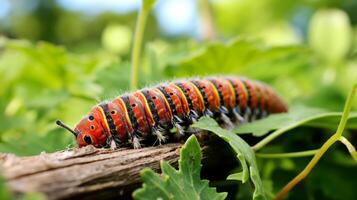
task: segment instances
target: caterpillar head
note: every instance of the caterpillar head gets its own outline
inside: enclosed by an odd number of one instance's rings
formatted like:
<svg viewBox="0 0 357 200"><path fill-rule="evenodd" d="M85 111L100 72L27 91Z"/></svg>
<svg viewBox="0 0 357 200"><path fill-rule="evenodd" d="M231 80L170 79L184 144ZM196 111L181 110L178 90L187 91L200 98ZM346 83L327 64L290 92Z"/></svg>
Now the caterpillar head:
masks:
<svg viewBox="0 0 357 200"><path fill-rule="evenodd" d="M104 128L105 124L103 117L99 108L98 107L94 107L89 114L82 119L75 127L74 130L71 129L60 121L58 120L56 121L57 125L58 125L66 129L72 133L73 133L76 138L76 141L79 147L82 147L90 144L96 147L102 147L106 145L107 137L108 139L108 134Z"/></svg>
<svg viewBox="0 0 357 200"><path fill-rule="evenodd" d="M76 138L77 143L79 147L82 147L90 144L96 147L105 147L112 144L109 143L113 139L110 135L116 135L114 140L116 144L124 142L128 139L127 134L131 127L126 120L124 112L123 107L115 103L109 102L105 102L92 108L91 112L86 116L77 124L73 130L58 120L55 122L60 126L71 132ZM110 140L107 139L111 137Z"/></svg>

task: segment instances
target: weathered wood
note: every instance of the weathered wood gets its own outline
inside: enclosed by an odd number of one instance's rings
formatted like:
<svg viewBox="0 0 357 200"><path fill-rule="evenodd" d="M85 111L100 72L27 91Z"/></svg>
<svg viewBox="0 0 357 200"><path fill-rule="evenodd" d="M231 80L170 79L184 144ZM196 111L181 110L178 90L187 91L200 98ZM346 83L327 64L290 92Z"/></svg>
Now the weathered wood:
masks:
<svg viewBox="0 0 357 200"><path fill-rule="evenodd" d="M89 146L82 148L76 148L53 153L44 153L36 156L26 157L17 157L11 154L3 154L0 159L0 164L2 169L2 173L6 180L10 190L16 194L21 194L34 191L43 193L50 199L91 199L95 198L106 199L117 197L125 198L130 197L132 191L141 185L139 172L145 167L149 167L157 171L159 170L159 160L165 160L176 167L179 156L179 150L182 144L176 143L159 146L140 149L123 149L117 150L99 149ZM207 164L206 170L210 171L228 167L232 160L228 161L224 157L221 148L217 148L202 147L204 158L208 155L216 154L216 159L204 159Z"/></svg>

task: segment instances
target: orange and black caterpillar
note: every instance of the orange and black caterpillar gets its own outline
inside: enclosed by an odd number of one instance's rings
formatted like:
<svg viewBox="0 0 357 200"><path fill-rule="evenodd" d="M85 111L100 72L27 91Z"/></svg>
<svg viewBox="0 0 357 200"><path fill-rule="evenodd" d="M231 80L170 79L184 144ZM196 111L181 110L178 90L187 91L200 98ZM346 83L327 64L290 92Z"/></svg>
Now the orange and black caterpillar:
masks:
<svg viewBox="0 0 357 200"><path fill-rule="evenodd" d="M155 139L164 143L170 129L176 128L178 135L185 135L188 130L190 125L202 116L208 116L213 118L223 126L231 128L236 125L265 117L271 113L287 112L287 106L283 101L271 88L260 82L250 80L240 77L207 77L209 78L176 81L169 83L160 84L152 88L147 88L120 96L111 101L105 101L100 103L92 108L89 114L80 121L73 130L58 120L57 124L72 132L75 136L79 147L91 144L97 147L106 147L114 145L117 147L127 144L131 144L134 148L140 148L143 141Z"/></svg>

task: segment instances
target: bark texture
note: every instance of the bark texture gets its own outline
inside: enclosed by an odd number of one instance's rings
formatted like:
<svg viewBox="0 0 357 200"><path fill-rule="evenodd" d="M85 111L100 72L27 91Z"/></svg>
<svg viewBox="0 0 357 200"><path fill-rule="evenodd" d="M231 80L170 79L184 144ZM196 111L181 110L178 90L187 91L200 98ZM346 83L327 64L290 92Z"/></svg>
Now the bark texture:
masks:
<svg viewBox="0 0 357 200"><path fill-rule="evenodd" d="M182 144L178 143L174 143L155 147L151 147L139 149L121 149L117 150L99 149L89 146L82 148L76 148L53 153L43 153L37 156L25 157L17 157L11 154L2 154L0 160L0 165L4 176L11 191L18 195L28 192L40 192L46 195L50 199L95 199L130 198L133 190L141 186L140 176L140 172L143 168L148 167L158 172L160 160L165 160L176 167L179 157L179 151ZM211 145L202 147L203 155L203 173L208 174L208 178L212 178L222 177L222 170L227 171L227 169L234 165L235 159L229 155L226 151L222 151L222 146Z"/></svg>

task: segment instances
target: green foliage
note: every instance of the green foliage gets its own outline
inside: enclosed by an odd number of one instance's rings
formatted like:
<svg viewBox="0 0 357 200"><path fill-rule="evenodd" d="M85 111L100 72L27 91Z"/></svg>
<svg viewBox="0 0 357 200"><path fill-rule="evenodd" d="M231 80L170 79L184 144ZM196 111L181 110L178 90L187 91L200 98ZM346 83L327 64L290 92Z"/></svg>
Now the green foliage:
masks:
<svg viewBox="0 0 357 200"><path fill-rule="evenodd" d="M336 148L334 146L319 162L307 178L291 191L290 195L285 198L288 199L307 199L312 196L317 199L351 200L356 198L357 194L352 189L356 182L357 175L355 172L357 166L356 163L343 153ZM277 192L303 169L311 158L279 159L258 159L259 168L261 169L262 177L263 181L270 181L272 188L271 192Z"/></svg>
<svg viewBox="0 0 357 200"><path fill-rule="evenodd" d="M186 142L180 151L179 170L176 170L165 161L161 161L160 164L162 172L161 176L150 169L146 169L142 170L141 174L143 182L143 188L136 190L133 194L134 199L138 199L142 200L145 199L149 200L154 199L173 199L180 200L191 199L195 200L204 199L224 199L227 194L225 193L217 193L215 189L210 187L207 180L200 180L201 162L202 157L199 144L195 136L193 134Z"/></svg>
<svg viewBox="0 0 357 200"><path fill-rule="evenodd" d="M175 74L180 76L190 74L195 75L218 74L222 72L229 73L237 73L256 76L265 79L270 79L277 73L283 74L293 73L296 69L298 67L304 64L308 52L303 46L294 46L272 47L266 46L255 40L249 39L238 38L227 43L211 43L207 48L202 51L196 52L191 56L180 61L175 67L167 69L174 71ZM289 64L289 68L283 67ZM274 63L274 67L271 68L272 63ZM267 66L270 70L266 71ZM254 68L254 72L250 71Z"/></svg>
<svg viewBox="0 0 357 200"><path fill-rule="evenodd" d="M324 154L329 150L332 145L339 141L341 141L349 150L353 158L356 151L350 143L343 135L348 119L351 109L353 100L356 94L357 84L355 84L351 90L347 98L341 118L337 129L335 133L325 141L321 147L317 150L313 157L303 170L279 191L275 198L280 199L284 198L295 186L308 176ZM268 137L277 135L274 133Z"/></svg>
<svg viewBox="0 0 357 200"><path fill-rule="evenodd" d="M241 134L251 132L256 136L264 136L276 140L272 144L259 149L264 153L279 153L299 151L316 148L326 140L337 127L342 106L348 91L357 79L357 55L356 2L348 0L336 1L281 1L277 0L257 1L210 1L217 35L217 41L201 42L202 33L197 33L198 40L185 37L174 37L160 34L155 14L147 16L147 27L144 34L139 65L138 88L179 77L225 74L242 75L268 83L291 105L305 105L301 107L292 107L288 114L273 115L266 119L242 126L233 131ZM43 40L66 46L66 48L45 42L31 43L25 40L0 39L0 151L26 155L37 154L42 151L55 151L74 145L73 136L54 126L54 121L59 118L72 126L98 101L112 98L125 92L129 88L130 66L130 33L137 19L137 12L121 14L113 13L102 13L88 18L87 14L66 10L58 5L58 1L26 1L14 3L10 1L12 9L11 15L0 22L1 34L13 38L25 38L32 41ZM231 174L228 178L245 182L250 180L255 190L254 198L270 197L280 189L304 167L309 160L302 158L267 159L259 157L255 160L253 151L241 138L212 124L210 119L202 119L196 126L204 125L226 140L234 149L241 164L239 173ZM344 146L336 145L327 154L305 181L298 187L294 189L288 199L357 199L353 185L357 185L356 164L349 156ZM151 171L144 172L144 178L171 187L175 180L184 181L179 178L175 179L182 170L176 171L164 162L160 164L164 175L159 177ZM351 113L345 134L352 144L356 144L357 113ZM251 199L252 189L249 184L240 184L237 199ZM156 0L143 0L143 7L148 15ZM241 135L251 145L261 138ZM274 138L288 130L289 137ZM145 190L154 191L153 185L146 184ZM23 197L28 199L39 194L30 194ZM198 156L199 148L191 154ZM11 198L5 194L0 199ZM274 135L268 135L272 130ZM352 107L357 108L356 102Z"/></svg>
<svg viewBox="0 0 357 200"><path fill-rule="evenodd" d="M287 131L302 125L306 125L316 127L322 127L336 129L337 126L342 115L342 113L336 112L329 112L322 109L299 106L297 107L293 107L288 113L278 114L272 115L267 118L252 123L248 123L240 126L233 131L240 134L250 133L258 137L263 136L269 133L274 130L282 130ZM357 129L357 113L351 113L349 117L350 123L347 124L347 128Z"/></svg>
<svg viewBox="0 0 357 200"><path fill-rule="evenodd" d="M194 127L209 131L215 134L220 137L228 143L229 143L233 150L237 153L237 157L240 162L242 167L242 171L238 173L232 174L226 179L233 180L238 180L243 182L246 182L249 177L254 185L254 190L253 199L256 200L262 199L266 199L266 193L264 190L263 184L260 177L258 167L256 163L255 156L253 151L249 145L242 139L237 135L227 130L220 128L216 121L211 118L206 117L202 118L196 123L192 126Z"/></svg>
<svg viewBox="0 0 357 200"><path fill-rule="evenodd" d="M81 55L75 55L68 52L63 48L44 42L34 45L25 41L13 40L7 40L3 38L0 43L4 50L0 55L0 83L1 87L0 112L1 129L0 138L0 150L3 152L12 152L21 155L26 155L37 154L43 151L51 151L63 149L73 142L73 136L55 127L54 121L59 118L65 120L68 124L73 124L94 105L98 97L102 91L101 87L96 83L96 73L104 69L115 60L110 54L106 55L99 53L87 56Z"/></svg>

